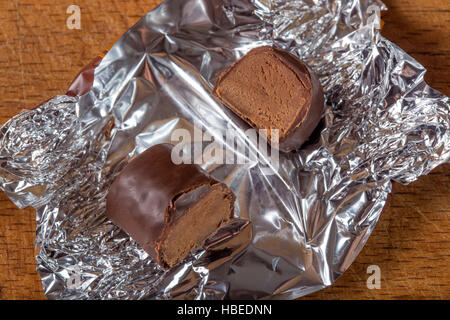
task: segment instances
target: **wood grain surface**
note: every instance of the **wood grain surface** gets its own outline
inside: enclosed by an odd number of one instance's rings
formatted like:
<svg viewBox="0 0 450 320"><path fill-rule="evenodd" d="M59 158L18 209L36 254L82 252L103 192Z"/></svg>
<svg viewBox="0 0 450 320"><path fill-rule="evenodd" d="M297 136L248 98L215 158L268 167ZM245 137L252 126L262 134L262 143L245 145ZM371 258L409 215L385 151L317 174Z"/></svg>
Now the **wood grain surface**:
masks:
<svg viewBox="0 0 450 320"><path fill-rule="evenodd" d="M96 0L14 0L0 2L0 125L24 109L29 109L54 96L63 93L78 72L96 55L108 48L144 14L158 4L159 0L116 0L112 1ZM444 165L409 186L395 184L392 202L383 214L374 232L359 257L344 275L331 287L306 297L306 299L450 299L450 165ZM450 96L449 82L450 68L450 2L446 0L384 0L390 10L382 16L385 23L383 34L413 56L429 70L426 77L428 84ZM35 214L33 209L18 210L8 199L4 193L0 193L0 299L45 299L36 269L34 248L35 228ZM82 21L81 30L70 30L66 27L67 7L73 4L80 6ZM367 269L371 265L378 265L381 270L381 289L369 290L366 285Z"/></svg>

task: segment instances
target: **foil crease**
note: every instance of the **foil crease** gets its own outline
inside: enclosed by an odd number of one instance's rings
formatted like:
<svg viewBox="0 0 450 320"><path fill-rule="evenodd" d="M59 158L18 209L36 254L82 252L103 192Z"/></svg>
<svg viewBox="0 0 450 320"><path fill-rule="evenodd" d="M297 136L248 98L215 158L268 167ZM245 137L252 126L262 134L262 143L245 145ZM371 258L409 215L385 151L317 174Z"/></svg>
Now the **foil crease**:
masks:
<svg viewBox="0 0 450 320"><path fill-rule="evenodd" d="M31 206L37 210L36 259L46 297L57 299L293 299L329 286L350 266L365 244L379 218L391 191L391 180L408 184L450 159L449 99L424 83L425 68L378 32L379 12L386 9L380 1L370 0L253 0L167 0L145 16L116 43L96 70L92 89L81 97L58 96L34 109L20 114L4 125L0 133L0 186L19 208ZM276 175L264 175L259 162L242 165L202 164L214 177L228 184L237 195L237 222L213 237L182 264L165 273L134 241L108 220L105 214L105 197L112 180L129 161L152 145L170 141L173 130L181 127L192 131L199 122L205 132L218 139L230 128L246 128L240 121L226 112L211 94L215 79L226 67L254 47L268 44L287 50L308 63L318 75L326 93L327 104L322 123L311 142L298 151L280 156L280 169ZM252 221L253 236L250 245L244 246L249 226L244 219Z"/></svg>

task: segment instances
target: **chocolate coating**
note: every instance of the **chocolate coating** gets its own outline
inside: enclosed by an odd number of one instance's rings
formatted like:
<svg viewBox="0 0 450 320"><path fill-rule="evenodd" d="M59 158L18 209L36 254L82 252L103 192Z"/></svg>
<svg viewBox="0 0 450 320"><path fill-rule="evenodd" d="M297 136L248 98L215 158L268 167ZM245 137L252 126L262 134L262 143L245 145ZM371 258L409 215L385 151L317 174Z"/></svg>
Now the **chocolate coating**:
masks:
<svg viewBox="0 0 450 320"><path fill-rule="evenodd" d="M285 51L267 46L263 46L252 50L239 60L227 68L219 77L215 86L214 93L227 107L255 129L280 129L279 146L280 151L288 152L298 149L306 142L320 121L324 107L324 96L322 87L317 77L310 68L293 55ZM289 123L288 127L279 128L280 123ZM257 122L265 122L265 127L258 126ZM269 101L274 101L269 106ZM260 105L255 105L259 101Z"/></svg>

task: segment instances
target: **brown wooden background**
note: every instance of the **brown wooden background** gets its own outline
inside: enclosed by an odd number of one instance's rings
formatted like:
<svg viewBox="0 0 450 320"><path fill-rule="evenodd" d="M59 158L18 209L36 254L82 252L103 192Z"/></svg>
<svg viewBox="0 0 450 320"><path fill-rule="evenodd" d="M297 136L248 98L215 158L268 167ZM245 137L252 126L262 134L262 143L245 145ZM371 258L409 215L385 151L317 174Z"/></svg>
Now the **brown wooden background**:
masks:
<svg viewBox="0 0 450 320"><path fill-rule="evenodd" d="M81 68L100 52L109 47L144 14L161 1L155 0L57 0L17 0L0 2L0 125L23 109L30 108L64 91ZM332 287L307 297L321 299L384 299L389 298L412 299L450 299L450 165L445 165L409 186L395 185L395 192L390 206L384 213L373 234L361 254L350 268ZM446 0L384 0L390 10L382 16L385 22L383 34L408 52L429 69L426 80L435 88L450 96L449 80L450 70L450 2ZM20 211L10 202L4 194L0 192L0 299L45 299L37 273L34 255L35 212L31 209ZM80 6L82 13L82 30L70 30L66 28L66 9L71 3ZM367 267L373 264L379 265L382 273L381 290L368 290L366 286Z"/></svg>

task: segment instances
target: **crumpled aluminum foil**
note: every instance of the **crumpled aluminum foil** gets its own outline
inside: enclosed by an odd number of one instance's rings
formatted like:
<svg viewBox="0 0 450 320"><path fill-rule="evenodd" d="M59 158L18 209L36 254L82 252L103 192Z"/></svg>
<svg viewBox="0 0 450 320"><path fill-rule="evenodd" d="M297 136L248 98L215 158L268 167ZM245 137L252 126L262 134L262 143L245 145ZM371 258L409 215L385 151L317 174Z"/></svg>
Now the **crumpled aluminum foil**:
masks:
<svg viewBox="0 0 450 320"><path fill-rule="evenodd" d="M16 116L2 128L0 139L0 186L18 207L34 206L37 210L37 262L45 293L51 299L218 299L258 298L293 299L329 286L349 267L363 247L376 224L391 190L391 180L408 184L450 158L449 99L426 85L423 78L426 69L378 32L379 11L386 9L379 0L253 0L168 0L148 14L124 35L110 51L96 70L94 85L90 92L79 98L58 96L35 109ZM211 135L220 138L227 127L244 128L243 124L227 114L210 93L218 73L252 48L267 44L286 49L306 61L319 76L326 92L327 106L322 126L311 143L295 153L281 155L279 172L275 175L262 175L259 163L231 166L203 165L212 175L228 184L237 194L238 216L252 220L253 236L251 244L242 251L238 244L223 247L216 253L200 248L183 264L167 272L162 271L135 242L105 217L105 196L114 177L132 158L154 144L170 141L171 132L176 128L190 128L197 122ZM240 225L230 232L238 237Z"/></svg>

